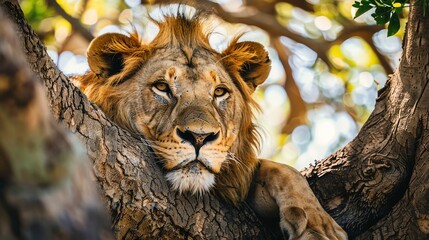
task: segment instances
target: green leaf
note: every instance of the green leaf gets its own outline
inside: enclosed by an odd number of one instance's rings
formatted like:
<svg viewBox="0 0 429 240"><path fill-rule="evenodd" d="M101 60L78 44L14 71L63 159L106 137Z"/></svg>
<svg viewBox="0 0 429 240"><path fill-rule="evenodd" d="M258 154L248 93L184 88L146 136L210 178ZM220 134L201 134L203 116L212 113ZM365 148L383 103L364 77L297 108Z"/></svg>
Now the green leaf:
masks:
<svg viewBox="0 0 429 240"><path fill-rule="evenodd" d="M358 8L361 6L367 6L371 5L370 1L368 0L363 0L359 1L355 1L352 5L353 7Z"/></svg>
<svg viewBox="0 0 429 240"><path fill-rule="evenodd" d="M396 33L397 33L400 28L400 22L398 13L394 12L391 17L390 20L390 22L388 28L388 36L392 36Z"/></svg>
<svg viewBox="0 0 429 240"><path fill-rule="evenodd" d="M371 15L377 23L378 24L380 25L385 24L389 21L391 17L391 13L392 9L391 7L377 7L374 13L372 14Z"/></svg>
<svg viewBox="0 0 429 240"><path fill-rule="evenodd" d="M358 9L354 17L354 19L360 16L366 12L372 9L373 7L369 5L361 5Z"/></svg>

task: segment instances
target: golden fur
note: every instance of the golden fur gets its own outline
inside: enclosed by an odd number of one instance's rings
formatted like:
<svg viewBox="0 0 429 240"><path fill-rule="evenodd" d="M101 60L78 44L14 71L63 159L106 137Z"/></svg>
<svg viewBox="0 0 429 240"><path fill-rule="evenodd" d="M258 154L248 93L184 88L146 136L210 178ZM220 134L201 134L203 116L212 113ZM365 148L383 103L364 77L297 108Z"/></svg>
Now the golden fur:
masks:
<svg viewBox="0 0 429 240"><path fill-rule="evenodd" d="M233 39L228 48L221 53L216 52L210 45L208 39L210 32L204 32L203 25L204 13L197 13L191 19L180 14L176 16L165 16L165 20L156 22L160 29L158 35L149 44L141 44L138 35L134 33L129 36L114 34L102 35L92 42L88 51L88 57L91 71L82 76L75 78L76 85L115 122L135 133L135 129L129 122L133 122L125 109L130 106L121 106L119 99L129 93L128 89L121 87L121 83L127 80L140 69L147 59L155 57L157 50L169 47L180 48L185 54L190 52L194 49L203 49L211 54L221 63L231 77L241 94L240 106L243 110L238 137L231 147L232 154L236 161L230 161L222 165L222 172L216 176L216 192L225 199L235 204L244 200L248 192L254 170L258 163L256 152L259 146L258 137L253 120L253 109L258 107L251 95L256 86L264 81L270 69L270 61L267 53L260 44L247 42L238 44L239 36ZM117 54L121 54L123 68L119 71L113 72L106 71L110 63L105 60ZM246 80L242 78L241 72L249 72Z"/></svg>

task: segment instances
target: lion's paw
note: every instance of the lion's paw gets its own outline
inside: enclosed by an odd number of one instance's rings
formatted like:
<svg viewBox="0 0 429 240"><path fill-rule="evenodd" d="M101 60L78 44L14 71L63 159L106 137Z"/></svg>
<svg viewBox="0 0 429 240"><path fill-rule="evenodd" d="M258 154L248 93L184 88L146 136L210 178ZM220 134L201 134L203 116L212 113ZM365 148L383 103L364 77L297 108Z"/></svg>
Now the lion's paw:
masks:
<svg viewBox="0 0 429 240"><path fill-rule="evenodd" d="M293 240L322 240L344 240L348 239L346 233L325 211L314 208L304 210L303 208L297 207L287 207L280 210L280 226L285 239Z"/></svg>

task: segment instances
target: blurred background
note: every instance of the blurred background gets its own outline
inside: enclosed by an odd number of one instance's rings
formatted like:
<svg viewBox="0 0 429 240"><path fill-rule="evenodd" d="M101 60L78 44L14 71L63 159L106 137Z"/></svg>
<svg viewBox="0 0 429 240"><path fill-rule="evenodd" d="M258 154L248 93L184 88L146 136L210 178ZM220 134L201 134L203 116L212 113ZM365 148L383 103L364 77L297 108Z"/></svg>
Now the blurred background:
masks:
<svg viewBox="0 0 429 240"><path fill-rule="evenodd" d="M202 6L216 10L221 18L211 20L214 31L209 41L216 50L223 50L236 33L247 32L241 39L260 42L266 46L272 59L272 70L267 81L259 87L254 96L260 104L262 111L257 113L257 120L263 140L260 156L288 164L301 169L329 155L334 151L342 147L354 138L374 108L378 90L384 86L388 74L392 73L398 64L401 51L404 23L406 16L401 16L401 30L395 35L389 38L384 26L375 24L370 11L355 19L356 8L351 7L355 0L222 0L214 1L198 0L198 7ZM107 32L130 32L136 29L145 41L149 41L157 34L157 29L147 16L160 17L162 10L155 4L162 1L122 0L25 0L20 3L29 22L47 46L49 54L63 72L68 75L77 75L88 71L85 53L89 43L94 37Z"/></svg>

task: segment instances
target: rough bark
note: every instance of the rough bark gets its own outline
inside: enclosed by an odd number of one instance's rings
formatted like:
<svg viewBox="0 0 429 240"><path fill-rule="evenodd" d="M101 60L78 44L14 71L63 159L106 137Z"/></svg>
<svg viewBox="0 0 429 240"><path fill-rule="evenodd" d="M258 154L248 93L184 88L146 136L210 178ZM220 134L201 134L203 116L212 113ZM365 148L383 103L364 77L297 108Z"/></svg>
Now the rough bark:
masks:
<svg viewBox="0 0 429 240"><path fill-rule="evenodd" d="M305 171L310 183L323 205L348 232L353 239L379 239L394 238L427 239L429 232L429 192L428 188L429 168L426 160L428 156L428 116L429 94L426 88L429 76L429 16L422 17L420 4L411 9L403 56L399 69L390 78L385 88L380 91L375 110L355 140L323 161ZM18 6L11 2L3 0L0 6L11 14L11 18L18 26L18 33L23 42L23 47L33 72L41 78L46 88L50 106L55 118L72 130L86 144L88 154L93 164L93 169L113 218L113 227L117 238L132 239L140 237L151 238L225 238L229 239L252 238L268 238L273 237L260 223L245 204L237 208L221 203L212 195L197 197L179 195L170 191L143 139L135 139L108 120L100 110L88 101L80 91L72 86L68 80L55 66L48 57L42 44L25 21Z"/></svg>
<svg viewBox="0 0 429 240"><path fill-rule="evenodd" d="M261 224L250 209L244 204L237 207L230 206L220 201L213 195L197 196L180 195L170 190L162 174L143 139L136 139L113 123L95 105L91 104L83 94L69 82L68 78L62 74L48 56L43 45L26 22L18 5L13 1L2 1L2 6L18 27L18 34L23 41L23 47L33 71L42 79L47 91L50 107L55 118L65 125L80 138L87 148L88 156L92 160L94 173L100 185L112 217L114 231L118 239L134 239L142 237L152 239L183 239L187 238L198 239L202 238L217 239L241 239L245 238L258 239L269 239L273 237Z"/></svg>
<svg viewBox="0 0 429 240"><path fill-rule="evenodd" d="M428 128L429 90L427 86L429 79L429 16L423 16L423 10L420 3L411 2L411 6L406 36L404 40L403 53L399 67L390 78L386 87L380 91L376 106L374 111L356 138L344 148L319 163L314 167L307 169L306 174L313 189L329 213L357 239L429 239L429 175Z"/></svg>
<svg viewBox="0 0 429 240"><path fill-rule="evenodd" d="M43 88L29 68L26 62L19 43L11 24L0 8L0 150L0 239L113 239L106 216L98 197L96 185L91 172L83 150L77 139L59 127L51 117Z"/></svg>

